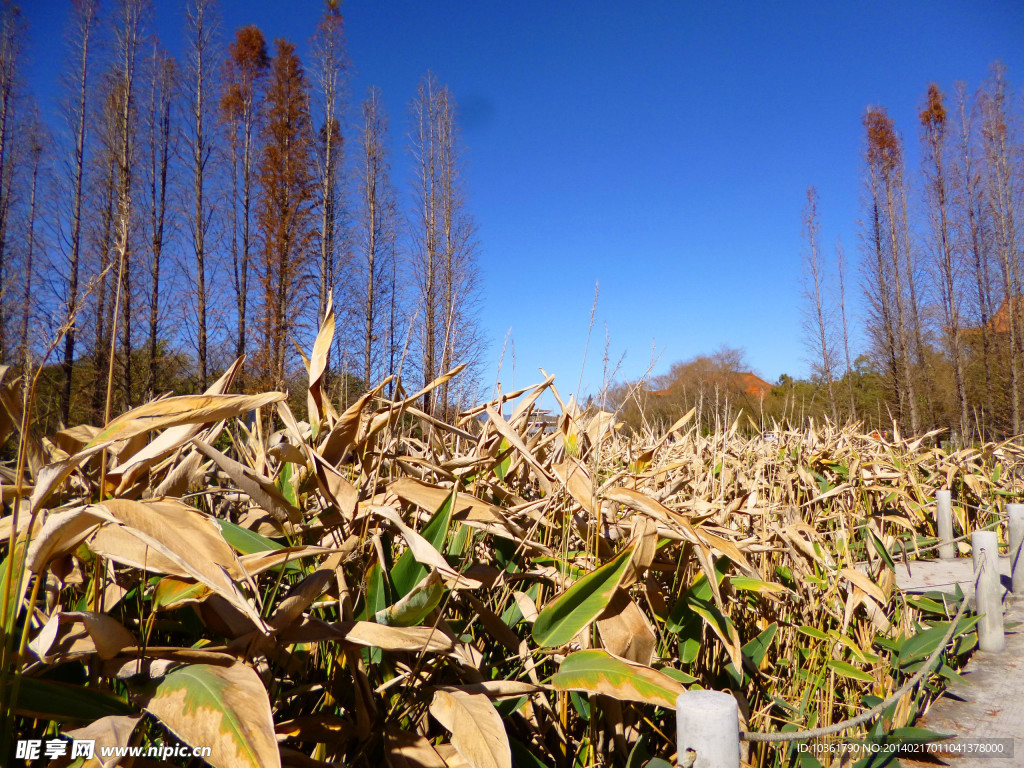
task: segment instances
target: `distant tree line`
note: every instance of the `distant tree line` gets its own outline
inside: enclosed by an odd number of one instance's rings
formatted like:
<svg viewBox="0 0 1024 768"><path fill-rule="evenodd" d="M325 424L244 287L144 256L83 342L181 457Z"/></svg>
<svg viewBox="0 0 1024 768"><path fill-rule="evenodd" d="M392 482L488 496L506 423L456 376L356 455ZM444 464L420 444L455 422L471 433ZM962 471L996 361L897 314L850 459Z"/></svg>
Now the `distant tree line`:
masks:
<svg viewBox="0 0 1024 768"><path fill-rule="evenodd" d="M42 118L43 107L27 87L26 25L15 5L0 5L0 363L27 369L46 363L36 411L51 424L96 421L166 391L202 391L238 355L248 356L242 379L246 389L288 387L303 375L300 348L308 348L320 322L333 307L339 329L329 362L329 384L342 400L393 374L426 383L459 362L478 363L476 229L467 204L456 102L449 89L428 72L410 101L408 149L415 172L404 194L392 176L392 139L381 91L372 86L358 106L347 103L349 69L339 2L328 0L310 42L311 61L304 66L292 41L268 41L255 25L224 34L215 0L181 0L184 52L176 59L156 37L148 0L69 0L58 120ZM431 408L446 409L474 396L472 374L457 389L442 388Z"/></svg>
<svg viewBox="0 0 1024 768"><path fill-rule="evenodd" d="M935 84L929 85L919 108L917 131L922 153L917 170L907 168L904 139L884 107L869 106L863 115L859 285L865 310L857 319L849 301L851 282L842 243L836 241L834 261L825 254L821 237L816 188L808 187L803 213L803 333L813 370L805 382L786 376L755 398L740 374L748 370L740 352L729 349L676 364L667 375L615 389L612 400L633 421L667 423L696 406L707 420L727 420L742 408L756 419L858 421L868 428L891 429L894 424L906 435L941 427L960 440L1021 435L1024 392L1024 300L1022 296L1022 264L1024 245L1024 137L1021 122L1024 99L1009 86L1003 66L994 64L987 80L975 92L959 82L948 95ZM862 323L866 347L851 353L851 327L858 318Z"/></svg>

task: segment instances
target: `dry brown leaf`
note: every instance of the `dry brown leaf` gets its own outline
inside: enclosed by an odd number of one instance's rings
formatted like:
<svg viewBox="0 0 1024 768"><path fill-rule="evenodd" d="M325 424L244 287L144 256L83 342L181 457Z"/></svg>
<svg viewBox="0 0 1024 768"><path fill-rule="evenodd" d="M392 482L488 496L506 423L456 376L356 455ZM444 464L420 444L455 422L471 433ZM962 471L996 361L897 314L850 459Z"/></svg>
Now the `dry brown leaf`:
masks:
<svg viewBox="0 0 1024 768"><path fill-rule="evenodd" d="M298 523L302 518L302 512L292 505L277 489L273 482L250 468L228 457L203 441L196 440L194 444L199 452L216 463L222 470L228 474L238 487L251 498L253 502L280 522Z"/></svg>
<svg viewBox="0 0 1024 768"><path fill-rule="evenodd" d="M94 758L101 768L111 768L119 763L122 758L116 756L104 757L105 752L110 752L128 745L135 728L142 716L105 716L81 728L66 731L66 735L75 740L94 742Z"/></svg>
<svg viewBox="0 0 1024 768"><path fill-rule="evenodd" d="M452 744L462 757L474 768L512 768L511 751L501 717L486 695L473 694L454 688L438 688L435 692L429 707L430 714L452 733Z"/></svg>
<svg viewBox="0 0 1024 768"><path fill-rule="evenodd" d="M657 640L653 628L645 615L623 589L619 589L597 622L598 630L604 647L614 655L645 666L650 666L654 655Z"/></svg>

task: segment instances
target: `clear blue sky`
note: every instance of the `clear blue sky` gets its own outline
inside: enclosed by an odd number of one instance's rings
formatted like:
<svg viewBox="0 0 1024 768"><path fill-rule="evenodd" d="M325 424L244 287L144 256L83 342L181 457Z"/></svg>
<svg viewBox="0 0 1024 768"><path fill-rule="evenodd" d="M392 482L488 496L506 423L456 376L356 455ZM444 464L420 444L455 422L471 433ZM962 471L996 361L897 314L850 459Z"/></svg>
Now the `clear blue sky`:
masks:
<svg viewBox="0 0 1024 768"><path fill-rule="evenodd" d="M490 341L485 380L492 382L506 332L512 329L517 386L539 379L538 366L558 375L561 391L573 392L580 373L596 281L601 289L583 388L600 389L606 327L613 360L627 353L620 376L635 377L647 370L653 346L660 357L655 373L665 372L671 363L723 345L743 347L753 369L772 382L782 373L807 374L800 322L800 216L807 184L819 187L823 239L829 254L838 235L856 265L862 110L869 104L886 105L904 134L915 169L918 153L916 113L929 82L979 84L996 58L1007 64L1011 83L1024 82L1024 2L995 2L632 2L348 0L343 6L353 67L352 100L359 101L371 83L381 87L391 116L398 174L403 176L406 106L422 73L431 68L459 100L468 164L469 203L479 227L484 329ZM221 12L226 35L242 24L257 23L269 38L288 37L305 49L322 7L316 0L281 2L222 0ZM65 20L65 0L30 0L23 4L33 29L33 77L39 93L57 82L61 53L51 46ZM181 2L157 0L158 31L173 51L180 48ZM511 384L511 355L506 355L503 379Z"/></svg>

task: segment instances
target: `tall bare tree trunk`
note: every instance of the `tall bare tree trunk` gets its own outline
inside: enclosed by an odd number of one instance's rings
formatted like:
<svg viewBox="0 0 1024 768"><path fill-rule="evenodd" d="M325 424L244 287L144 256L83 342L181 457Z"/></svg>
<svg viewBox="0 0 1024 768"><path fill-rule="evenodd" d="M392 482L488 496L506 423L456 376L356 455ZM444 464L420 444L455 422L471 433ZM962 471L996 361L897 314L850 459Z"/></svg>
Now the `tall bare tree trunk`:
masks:
<svg viewBox="0 0 1024 768"><path fill-rule="evenodd" d="M149 323L149 377L147 387L149 398L157 395L159 359L159 322L161 267L167 206L167 186L172 127L172 112L174 82L176 74L173 59L160 54L154 45L151 98L149 121L149 178L150 228L152 251L151 261Z"/></svg>
<svg viewBox="0 0 1024 768"><path fill-rule="evenodd" d="M123 404L127 409L132 403L133 378L132 373L131 291L132 255L130 248L132 211L132 177L134 144L133 140L134 86L137 48L140 37L144 0L123 0L117 29L118 69L114 95L117 108L117 136L116 157L117 179L117 211L115 228L117 264L116 285L120 286L114 304L120 303L122 314L123 378ZM109 360L105 416L109 417L112 384L110 373L115 360ZM116 321L112 319L110 330L111 336L111 349L115 349ZM115 305L111 311L118 311Z"/></svg>
<svg viewBox="0 0 1024 768"><path fill-rule="evenodd" d="M37 110L30 129L29 148L31 174L28 218L27 227L27 243L24 269L25 273L22 306L22 325L20 337L20 362L27 381L30 374L31 344L29 329L33 303L34 256L36 240L37 191L42 153L44 148L41 123L40 125Z"/></svg>
<svg viewBox="0 0 1024 768"><path fill-rule="evenodd" d="M62 362L63 384L61 403L62 419L65 425L70 424L70 413L73 390L73 369L77 330L73 319L78 310L82 256L83 190L86 160L87 112L89 61L91 37L96 21L98 9L98 0L80 0L74 4L76 17L74 50L77 55L77 68L75 80L75 99L73 111L69 115L69 122L75 139L73 159L73 197L71 214L70 257L65 315L68 330L65 337Z"/></svg>
<svg viewBox="0 0 1024 768"><path fill-rule="evenodd" d="M389 285L386 280L386 270L394 268L393 246L396 227L395 193L391 184L387 145L388 122L379 90L372 87L362 105L363 123L361 131L362 171L359 187L360 227L358 244L362 274L361 287L353 303L361 307L363 380L364 389L369 389L379 365L394 353L386 345L392 343L393 317L387 328L388 338L381 343L380 335L384 322L380 316L381 304L388 300L388 292L394 290L394 284Z"/></svg>
<svg viewBox="0 0 1024 768"><path fill-rule="evenodd" d="M1007 112L1007 97L1003 66L995 65L989 84L982 95L983 121L981 138L985 160L985 173L990 210L1008 317L1010 372L1011 421L1013 435L1021 435L1021 367L1024 356L1024 331L1022 324L1020 258L1015 217L1018 198L1019 171L1016 167Z"/></svg>
<svg viewBox="0 0 1024 768"><path fill-rule="evenodd" d="M439 233L438 229L439 211L439 138L437 134L437 101L439 87L433 73L428 73L419 84L411 109L412 115L411 149L415 162L415 190L417 214L414 235L417 249L415 274L419 311L422 315L419 337L420 344L421 372L424 383L429 383L436 377L438 369L437 344L439 289ZM432 397L429 393L425 398L425 408L429 413L433 408Z"/></svg>
<svg viewBox="0 0 1024 768"><path fill-rule="evenodd" d="M197 358L200 389L205 390L208 384L210 369L208 351L207 275L208 270L206 238L210 224L209 204L206 198L207 166L212 154L213 139L207 122L211 87L212 48L215 23L213 17L214 0L190 0L188 8L189 64L189 80L191 87L189 105L192 131L190 137L193 188L192 193L193 202L190 223L194 249L195 265Z"/></svg>
<svg viewBox="0 0 1024 768"><path fill-rule="evenodd" d="M984 234L982 230L982 196L981 179L976 166L974 136L973 110L969 104L966 88L963 83L956 83L956 94L958 117L957 158L957 170L959 194L955 199L958 226L963 242L959 249L968 254L977 300L977 315L982 346L983 381L982 394L982 404L986 413L993 414L993 398L994 376L992 369L992 342L989 325L992 319L993 309L989 254L983 244Z"/></svg>
<svg viewBox="0 0 1024 768"><path fill-rule="evenodd" d="M963 356L961 346L958 275L959 269L954 257L950 217L950 194L947 167L948 143L946 129L947 116L942 94L937 85L933 84L929 88L926 107L920 114L925 154L924 169L926 197L929 207L934 253L939 279L940 296L942 300L946 339L953 367L957 412L961 440L966 436L968 427L968 413Z"/></svg>
<svg viewBox="0 0 1024 768"><path fill-rule="evenodd" d="M320 136L320 152L318 158L320 224L319 247L318 323L324 319L329 298L334 294L337 284L337 246L339 177L342 166L341 150L343 146L340 119L343 109L342 99L347 75L343 20L338 3L328 3L314 39L314 56L324 115Z"/></svg>
<svg viewBox="0 0 1024 768"><path fill-rule="evenodd" d="M836 247L838 279L839 283L839 304L841 316L843 341L846 369L846 376L850 410L849 418L853 420L857 419L857 413L853 385L853 375L849 343L849 333L846 306L846 294L845 285L846 263L844 252L841 242L837 237Z"/></svg>
<svg viewBox="0 0 1024 768"><path fill-rule="evenodd" d="M11 127L13 123L14 104L16 97L15 89L24 33L24 28L19 9L12 5L4 5L0 19L0 361L5 360L8 352L5 341L7 332L6 307L5 296L10 280L7 274L9 258L8 249L8 219L11 206L12 166L12 140Z"/></svg>
<svg viewBox="0 0 1024 768"><path fill-rule="evenodd" d="M808 243L808 250L805 257L806 281L804 292L806 300L809 304L811 345L818 359L818 371L826 381L830 412L833 423L838 423L838 415L834 391L834 364L824 308L824 267L820 254L818 233L819 229L817 210L817 190L812 186L806 190L807 201L804 213L804 235Z"/></svg>

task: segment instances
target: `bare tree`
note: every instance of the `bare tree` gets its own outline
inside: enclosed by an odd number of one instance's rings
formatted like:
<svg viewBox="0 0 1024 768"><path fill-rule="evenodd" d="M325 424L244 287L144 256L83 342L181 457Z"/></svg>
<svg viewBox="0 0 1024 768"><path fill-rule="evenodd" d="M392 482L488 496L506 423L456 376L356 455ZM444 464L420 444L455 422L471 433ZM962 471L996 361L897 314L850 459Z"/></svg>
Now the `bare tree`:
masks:
<svg viewBox="0 0 1024 768"><path fill-rule="evenodd" d="M1024 356L1024 331L1022 324L1019 236L1016 218L1020 201L1020 172L1015 154L1018 150L1012 124L1004 67L996 63L981 96L982 115L981 138L984 160L984 172L987 191L988 214L992 222L995 249L999 263L1007 318L1009 342L1011 417L1013 435L1021 434L1021 367Z"/></svg>
<svg viewBox="0 0 1024 768"><path fill-rule="evenodd" d="M210 117L209 112L217 102L213 83L215 33L217 24L215 16L215 0L189 0L187 7L187 24L188 52L187 57L188 107L190 127L187 140L190 153L192 176L192 203L189 223L195 259L196 334L199 382L201 389L206 388L210 371L207 294L208 286L208 239L211 223L211 206L207 192L209 166L214 148L214 122Z"/></svg>
<svg viewBox="0 0 1024 768"><path fill-rule="evenodd" d="M0 361L6 359L7 353L5 338L7 331L5 294L11 282L7 273L9 266L8 220L11 207L12 195L14 149L13 145L15 136L12 131L17 93L18 77L25 31L19 8L5 0L0 8Z"/></svg>
<svg viewBox="0 0 1024 768"><path fill-rule="evenodd" d="M82 266L82 250L83 240L82 227L83 193L86 165L86 146L88 119L89 75L93 33L97 22L98 0L76 0L73 4L73 24L70 39L72 74L69 83L70 98L67 113L68 126L74 138L74 145L70 163L73 190L69 243L67 289L64 312L68 328L64 340L62 364L63 382L61 409L63 422L69 425L73 390L73 368L78 326L72 321L78 307Z"/></svg>
<svg viewBox="0 0 1024 768"><path fill-rule="evenodd" d="M170 155L172 150L172 109L176 94L175 83L177 72L174 60L160 50L154 42L150 70L150 95L146 121L147 157L145 169L151 250L149 305L149 367L147 391L150 398L157 394L160 355L159 342L160 297L162 258L165 241L165 230L167 218L168 176Z"/></svg>
<svg viewBox="0 0 1024 768"><path fill-rule="evenodd" d="M108 77L104 93L100 135L102 142L102 151L98 159L101 193L98 200L97 220L91 238L98 260L96 268L97 283L94 320L93 355L94 377L92 395L92 410L95 418L102 418L110 364L108 330L113 328L113 298L107 295L114 293L111 284L117 273L111 274L115 261L115 233L119 115L118 110L117 83Z"/></svg>
<svg viewBox="0 0 1024 768"><path fill-rule="evenodd" d="M339 2L332 0L326 4L325 13L318 25L313 50L315 77L319 84L323 110L323 120L318 148L318 179L320 216L319 249L318 322L324 318L329 297L333 295L338 281L338 241L340 178L343 165L343 141L340 118L343 111L348 65L345 52L344 25Z"/></svg>
<svg viewBox="0 0 1024 768"><path fill-rule="evenodd" d="M950 217L951 197L947 155L948 151L947 116L943 96L937 85L931 84L928 90L925 107L918 116L922 126L924 191L930 227L930 247L937 272L943 313L945 336L953 368L960 434L965 436L968 426L968 412L960 331L959 286L959 264L955 257Z"/></svg>
<svg viewBox="0 0 1024 768"><path fill-rule="evenodd" d="M878 302L883 323L883 336L894 386L899 400L901 417L909 410L911 431L919 432L921 422L911 356L909 303L914 303L907 291L909 256L906 251L909 237L906 228L902 148L891 119L883 108L871 107L865 114L864 122L867 134L866 154L870 216L869 235L872 259L875 266L869 290L871 300Z"/></svg>
<svg viewBox="0 0 1024 768"><path fill-rule="evenodd" d="M411 149L415 165L413 185L415 202L413 277L418 301L421 372L426 383L458 362L473 366L478 360L480 348L474 314L478 292L476 258L475 225L467 210L462 173L461 147L457 128L455 101L447 87L441 86L433 74L429 72L421 81L411 107ZM450 407L450 389L447 383L440 388L441 408Z"/></svg>
<svg viewBox="0 0 1024 768"><path fill-rule="evenodd" d="M369 389L382 364L386 363L388 372L393 373L395 333L394 303L396 259L395 249L397 222L397 207L395 191L391 183L388 150L388 119L383 107L380 90L372 87L362 105L363 120L360 132L361 170L359 185L359 208L358 253L361 278L353 304L361 307L363 378L364 389ZM391 305L388 320L382 317L382 309Z"/></svg>
<svg viewBox="0 0 1024 768"><path fill-rule="evenodd" d="M805 273L804 278L804 298L808 305L805 310L807 317L808 342L815 354L814 369L826 382L830 411L833 422L839 422L834 392L834 361L829 328L824 307L825 265L820 255L819 240L819 225L817 209L818 195L815 186L809 186L806 192L807 202L804 209L803 222L803 231L808 247L804 254Z"/></svg>
<svg viewBox="0 0 1024 768"><path fill-rule="evenodd" d="M845 358L847 387L849 396L850 418L855 420L857 416L853 385L851 358L849 342L849 331L846 307L846 289L845 285L846 263L844 251L841 240L837 237L836 246L838 282L839 294L839 306L841 318L843 345Z"/></svg>
<svg viewBox="0 0 1024 768"><path fill-rule="evenodd" d="M231 240L234 290L236 299L236 357L246 354L246 327L248 307L248 279L252 261L252 230L254 199L254 175L258 153L256 144L262 111L263 85L270 65L264 36L256 26L247 26L238 30L229 48L229 55L224 65L224 90L221 102L222 120L227 124L232 188L232 207Z"/></svg>
<svg viewBox="0 0 1024 768"><path fill-rule="evenodd" d="M30 180L29 205L26 232L26 248L24 268L24 284L22 302L22 324L20 336L20 362L26 377L30 374L29 367L31 361L30 324L34 302L33 293L33 282L35 267L34 260L37 235L37 194L41 163L44 149L44 141L43 128L39 120L38 111L36 108L29 126L28 147Z"/></svg>
<svg viewBox="0 0 1024 768"><path fill-rule="evenodd" d="M133 206L132 193L135 141L135 82L138 47L142 32L143 16L148 9L146 0L122 0L116 24L117 51L114 66L112 94L114 98L116 127L116 191L117 201L115 226L117 269L117 286L114 299L113 315L116 319L120 307L123 355L123 405L128 408L132 403L133 376L132 367L132 266L131 239ZM112 322L110 329L110 353L104 416L104 422L108 421L112 397L114 354L116 347L116 330Z"/></svg>

